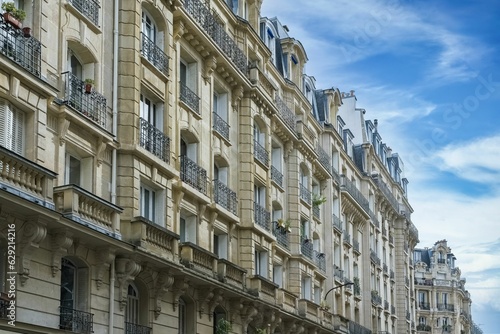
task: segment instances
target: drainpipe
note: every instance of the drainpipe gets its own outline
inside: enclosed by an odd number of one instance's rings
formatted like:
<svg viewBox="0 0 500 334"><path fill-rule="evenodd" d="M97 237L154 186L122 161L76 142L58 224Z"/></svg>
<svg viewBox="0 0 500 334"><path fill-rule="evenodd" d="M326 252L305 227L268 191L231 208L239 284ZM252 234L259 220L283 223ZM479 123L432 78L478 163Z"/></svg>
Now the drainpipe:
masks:
<svg viewBox="0 0 500 334"><path fill-rule="evenodd" d="M118 72L118 28L119 0L114 0L113 40L113 77L112 108L113 117L112 118L112 133L116 139L117 131L117 106ZM113 332L114 317L115 279L115 260L113 259L110 266L109 305L109 313L108 334L112 334ZM117 153L116 147L112 151L111 189L111 202L116 205L116 195Z"/></svg>
<svg viewBox="0 0 500 334"><path fill-rule="evenodd" d="M118 73L118 29L119 25L118 19L119 15L119 0L114 0L114 10L113 43L113 79L112 110L113 115L112 120L112 133L116 139L117 133L117 107ZM111 202L116 205L116 194L117 156L117 150L114 148L112 151L112 159L111 182Z"/></svg>
<svg viewBox="0 0 500 334"><path fill-rule="evenodd" d="M108 330L108 334L112 334L113 333L114 313L114 294L115 288L114 290L115 282L115 262L114 257L111 262L110 269L110 275L109 296L109 319Z"/></svg>

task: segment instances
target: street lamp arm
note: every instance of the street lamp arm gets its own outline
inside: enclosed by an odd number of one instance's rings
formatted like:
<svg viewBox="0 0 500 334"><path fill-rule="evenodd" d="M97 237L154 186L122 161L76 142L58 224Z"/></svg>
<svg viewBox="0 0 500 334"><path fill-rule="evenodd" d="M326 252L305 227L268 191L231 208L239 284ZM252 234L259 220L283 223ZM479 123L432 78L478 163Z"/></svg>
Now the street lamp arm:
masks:
<svg viewBox="0 0 500 334"><path fill-rule="evenodd" d="M355 283L351 282L347 282L349 283L342 284L337 286L335 286L326 292L324 299L325 301L328 295L331 291L344 286L352 285Z"/></svg>

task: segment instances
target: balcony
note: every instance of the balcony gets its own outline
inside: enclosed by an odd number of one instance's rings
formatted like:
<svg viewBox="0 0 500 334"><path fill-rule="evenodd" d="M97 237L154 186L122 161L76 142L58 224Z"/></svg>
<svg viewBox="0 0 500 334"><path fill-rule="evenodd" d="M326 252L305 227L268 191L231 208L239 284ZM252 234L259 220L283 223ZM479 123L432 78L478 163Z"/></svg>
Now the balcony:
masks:
<svg viewBox="0 0 500 334"><path fill-rule="evenodd" d="M396 212L399 213L399 203L392 193L392 192L383 181L377 177L373 179L377 185L384 195L389 203Z"/></svg>
<svg viewBox="0 0 500 334"><path fill-rule="evenodd" d="M152 328L145 326L140 325L128 322L125 322L125 334L151 334L152 332Z"/></svg>
<svg viewBox="0 0 500 334"><path fill-rule="evenodd" d="M279 287L278 285L266 278L259 275L254 275L250 280L250 285L249 289L251 293L257 296L265 301L273 303L275 302L276 295L276 291Z"/></svg>
<svg viewBox="0 0 500 334"><path fill-rule="evenodd" d="M313 243L311 239L306 238L303 236L300 237L301 245L301 254L312 260L313 258Z"/></svg>
<svg viewBox="0 0 500 334"><path fill-rule="evenodd" d="M120 216L122 209L115 205L76 185L64 185L54 188L54 194L56 210L62 213L65 217L106 235L119 239L121 239L120 228Z"/></svg>
<svg viewBox="0 0 500 334"><path fill-rule="evenodd" d="M432 279L416 278L414 280L414 284L416 285L420 285L433 286L433 281Z"/></svg>
<svg viewBox="0 0 500 334"><path fill-rule="evenodd" d="M346 176L342 175L341 178L341 190L347 191L348 194L360 205L363 210L367 213L370 211L369 207L369 203L368 201L360 191L359 191L354 183L346 178Z"/></svg>
<svg viewBox="0 0 500 334"><path fill-rule="evenodd" d="M318 220L320 219L320 215L321 211L319 206L313 206L312 209L314 218L318 219Z"/></svg>
<svg viewBox="0 0 500 334"><path fill-rule="evenodd" d="M419 331L427 332L431 332L432 328L430 325L423 324L419 324L416 326L416 330Z"/></svg>
<svg viewBox="0 0 500 334"><path fill-rule="evenodd" d="M258 160L260 162L266 167L270 166L269 165L269 155L266 149L256 140L254 140L254 158Z"/></svg>
<svg viewBox="0 0 500 334"><path fill-rule="evenodd" d="M61 306L60 309L60 319L59 328L64 330L69 331L76 333L83 333L88 334L93 333L93 314Z"/></svg>
<svg viewBox="0 0 500 334"><path fill-rule="evenodd" d="M244 289L246 282L246 278L247 270L238 266L226 259L219 259L217 265L217 269L219 281L230 284L240 289Z"/></svg>
<svg viewBox="0 0 500 334"><path fill-rule="evenodd" d="M238 211L238 203L237 194L226 185L217 179L213 181L214 183L214 198L215 202L236 216L238 214L237 209Z"/></svg>
<svg viewBox="0 0 500 334"><path fill-rule="evenodd" d="M66 83L65 90L65 95L63 103L73 108L79 113L97 124L106 130L106 98L92 89L89 94L85 91L85 83L81 79L69 72L61 73L66 77L65 82Z"/></svg>
<svg viewBox="0 0 500 334"><path fill-rule="evenodd" d="M393 270L391 268L390 273L390 279L393 280L395 279L395 274Z"/></svg>
<svg viewBox="0 0 500 334"><path fill-rule="evenodd" d="M211 252L197 245L190 242L186 242L181 244L180 245L180 253L181 263L188 268L193 269L204 274L209 277L216 278L218 269L217 256Z"/></svg>
<svg viewBox="0 0 500 334"><path fill-rule="evenodd" d="M271 180L277 185L281 188L283 188L283 175L276 167L272 166L271 167Z"/></svg>
<svg viewBox="0 0 500 334"><path fill-rule="evenodd" d="M202 168L195 162L184 155L180 157L181 167L181 173L180 171L181 180L199 191L205 195L207 195L207 174L206 170Z"/></svg>
<svg viewBox="0 0 500 334"><path fill-rule="evenodd" d="M254 217L255 223L259 226L263 228L267 231L271 231L270 220L270 212L268 211L258 203L254 202Z"/></svg>
<svg viewBox="0 0 500 334"><path fill-rule="evenodd" d="M5 191L53 210L54 209L53 192L53 184L57 174L1 146L0 147L0 188Z"/></svg>
<svg viewBox="0 0 500 334"><path fill-rule="evenodd" d="M438 303L437 305L437 309L440 311L447 311L454 312L454 305L452 304Z"/></svg>
<svg viewBox="0 0 500 334"><path fill-rule="evenodd" d="M321 146L317 145L317 149L318 159L321 165L331 174L332 172L332 168L331 161L332 161L331 157Z"/></svg>
<svg viewBox="0 0 500 334"><path fill-rule="evenodd" d="M334 213L332 216L332 224L333 228L337 230L337 231L341 233L342 231L342 223L339 217L337 217Z"/></svg>
<svg viewBox="0 0 500 334"><path fill-rule="evenodd" d="M359 277L354 277L354 283L353 288L355 297L356 296L361 296L361 288L360 284Z"/></svg>
<svg viewBox="0 0 500 334"><path fill-rule="evenodd" d="M394 315L396 314L396 309L394 305L391 305L391 314Z"/></svg>
<svg viewBox="0 0 500 334"><path fill-rule="evenodd" d="M6 23L2 15L0 15L0 52L5 56L35 76L40 78L41 72L41 43L35 38L31 36L29 37L25 37L21 29L14 28Z"/></svg>
<svg viewBox="0 0 500 334"><path fill-rule="evenodd" d="M382 305L382 299L380 295L378 295L377 291L373 290L371 294L371 300L374 305L378 306Z"/></svg>
<svg viewBox="0 0 500 334"><path fill-rule="evenodd" d="M344 230L343 233L343 240L344 244L348 245L348 246L352 245L351 241L351 237L349 233L348 234L346 230Z"/></svg>
<svg viewBox="0 0 500 334"><path fill-rule="evenodd" d="M164 53L162 49L155 44L155 42L148 37L143 33L141 33L142 44L141 47L141 55L146 59L156 68L163 74L168 77L168 56Z"/></svg>
<svg viewBox="0 0 500 334"><path fill-rule="evenodd" d="M170 138L166 135L160 130L144 119L140 117L140 146L142 147L163 161L169 164L170 158Z"/></svg>
<svg viewBox="0 0 500 334"><path fill-rule="evenodd" d="M430 310L430 303L426 302L420 302L419 301L418 306L421 310Z"/></svg>
<svg viewBox="0 0 500 334"><path fill-rule="evenodd" d="M349 321L349 328L348 333L351 334L372 334L372 331L369 329L353 321Z"/></svg>
<svg viewBox="0 0 500 334"><path fill-rule="evenodd" d="M370 250L370 258L373 263L379 266L381 265L381 261L380 259L374 250Z"/></svg>
<svg viewBox="0 0 500 334"><path fill-rule="evenodd" d="M99 11L100 7L98 2L94 0L68 0L69 3L74 7L88 19L95 25L98 26L99 24Z"/></svg>
<svg viewBox="0 0 500 334"><path fill-rule="evenodd" d="M188 87L185 83L181 82L180 83L180 101L181 101L189 108L194 112L199 115L201 115L200 110L200 99L197 94Z"/></svg>
<svg viewBox="0 0 500 334"><path fill-rule="evenodd" d="M296 116L294 112L288 108L288 107L282 99L277 95L276 95L275 99L279 117L280 117L287 127L293 132L295 132L296 120Z"/></svg>
<svg viewBox="0 0 500 334"><path fill-rule="evenodd" d="M218 114L214 112L213 115L213 130L220 134L223 138L229 141L229 130L230 128L228 123Z"/></svg>
<svg viewBox="0 0 500 334"><path fill-rule="evenodd" d="M161 257L171 261L175 261L177 252L176 248L179 240L179 235L142 217L135 217L130 223L122 222L122 227L123 239L138 247L142 248Z"/></svg>
<svg viewBox="0 0 500 334"><path fill-rule="evenodd" d="M1 292L3 293L0 293L0 319L8 319L9 311L8 309L10 305L10 298L8 298L8 295L9 294Z"/></svg>
<svg viewBox="0 0 500 334"><path fill-rule="evenodd" d="M378 228L380 228L380 224L375 213L370 209L368 212L369 213L372 224L376 226Z"/></svg>
<svg viewBox="0 0 500 334"><path fill-rule="evenodd" d="M313 251L314 262L322 273L326 273L326 255L327 254L316 251Z"/></svg>
<svg viewBox="0 0 500 334"><path fill-rule="evenodd" d="M224 28L213 15L208 7L199 0L184 0L183 5L186 11L200 26L231 61L244 75L247 75L248 67L248 60L244 53L230 35L226 32Z"/></svg>
<svg viewBox="0 0 500 334"><path fill-rule="evenodd" d="M382 267L383 267L383 270L384 274L388 275L388 268L387 264L384 263Z"/></svg>
<svg viewBox="0 0 500 334"><path fill-rule="evenodd" d="M394 237L391 235L390 234L388 238L389 240L389 244L395 245L394 244Z"/></svg>
<svg viewBox="0 0 500 334"><path fill-rule="evenodd" d="M360 244L358 240L353 239L353 249L356 253L360 254Z"/></svg>
<svg viewBox="0 0 500 334"><path fill-rule="evenodd" d="M300 199L302 200L309 205L311 205L312 201L312 196L310 191L308 190L306 185L300 184Z"/></svg>
<svg viewBox="0 0 500 334"><path fill-rule="evenodd" d="M276 224L273 224L273 234L276 238L278 244L289 250L290 249L288 231L287 233L286 228L280 227L278 227L276 222Z"/></svg>
<svg viewBox="0 0 500 334"><path fill-rule="evenodd" d="M337 267L334 267L334 278L338 281L340 282L344 282L344 271Z"/></svg>

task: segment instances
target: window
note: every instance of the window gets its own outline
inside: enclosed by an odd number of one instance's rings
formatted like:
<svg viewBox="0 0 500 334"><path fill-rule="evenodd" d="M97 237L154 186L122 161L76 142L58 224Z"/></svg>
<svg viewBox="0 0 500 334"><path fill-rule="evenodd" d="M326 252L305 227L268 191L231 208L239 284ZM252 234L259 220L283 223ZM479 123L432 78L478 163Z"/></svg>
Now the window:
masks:
<svg viewBox="0 0 500 334"><path fill-rule="evenodd" d="M264 186L254 185L254 199L255 203L265 208L266 206L266 189Z"/></svg>
<svg viewBox="0 0 500 334"><path fill-rule="evenodd" d="M257 275L261 276L265 278L268 278L267 267L268 258L267 254L268 255L266 251L259 250L255 250L255 275Z"/></svg>
<svg viewBox="0 0 500 334"><path fill-rule="evenodd" d="M154 103L151 99L141 93L140 98L140 117L155 127L161 130L163 129L163 113L161 112L162 106Z"/></svg>
<svg viewBox="0 0 500 334"><path fill-rule="evenodd" d="M230 128L228 122L228 98L226 93L222 93L214 92L213 97L213 129L216 131L226 139L229 140L229 130Z"/></svg>
<svg viewBox="0 0 500 334"><path fill-rule="evenodd" d="M143 8L142 17L142 33L154 43L156 42L156 36L157 30L156 25L150 14L145 10Z"/></svg>
<svg viewBox="0 0 500 334"><path fill-rule="evenodd" d="M92 330L92 318L91 314L84 312L87 310L88 302L90 297L88 293L89 289L89 276L88 267L85 266L77 259L62 258L61 265L60 300L60 329L71 330L75 332L90 333Z"/></svg>
<svg viewBox="0 0 500 334"><path fill-rule="evenodd" d="M277 284L280 287L278 288L283 288L283 266L278 264L274 264L273 267L273 282Z"/></svg>
<svg viewBox="0 0 500 334"><path fill-rule="evenodd" d="M66 153L66 159L65 182L67 184L72 184L83 188L89 191L92 191L93 165L93 157L87 157L83 158L75 153Z"/></svg>
<svg viewBox="0 0 500 334"><path fill-rule="evenodd" d="M311 277L307 276L303 276L301 282L301 295L302 299L312 300L311 299L311 293L312 285L311 287L312 282Z"/></svg>
<svg viewBox="0 0 500 334"><path fill-rule="evenodd" d="M178 301L178 334L187 334L196 333L196 322L193 302L186 298L180 297Z"/></svg>
<svg viewBox="0 0 500 334"><path fill-rule="evenodd" d="M20 155L24 155L25 121L25 114L22 112L14 108L4 100L0 99L0 145Z"/></svg>
<svg viewBox="0 0 500 334"><path fill-rule="evenodd" d="M199 114L200 112L199 101L197 85L197 65L195 60L185 55L180 61L179 75L181 87L180 88L180 100L183 102L196 113Z"/></svg>
<svg viewBox="0 0 500 334"><path fill-rule="evenodd" d="M183 212L180 219L180 227L179 232L180 238L180 242L188 242L197 243L197 237L196 226L197 216Z"/></svg>
<svg viewBox="0 0 500 334"><path fill-rule="evenodd" d="M186 312L187 314L187 309L185 301L181 298L179 300L178 320L178 326L179 330L178 333L181 334L187 334L187 317Z"/></svg>
<svg viewBox="0 0 500 334"><path fill-rule="evenodd" d="M129 284L128 289L127 300L127 304L125 316L125 322L128 323L135 324L139 324L139 293L135 285L133 284Z"/></svg>
<svg viewBox="0 0 500 334"><path fill-rule="evenodd" d="M152 187L141 182L140 189L140 216L152 222L161 226L164 226L164 218L163 192L160 190Z"/></svg>
<svg viewBox="0 0 500 334"><path fill-rule="evenodd" d="M214 253L221 259L227 259L228 257L228 238L227 234L218 232L214 232L214 243L213 241L214 248Z"/></svg>
<svg viewBox="0 0 500 334"><path fill-rule="evenodd" d="M316 285L314 287L314 301L316 304L320 304L321 302L321 287Z"/></svg>

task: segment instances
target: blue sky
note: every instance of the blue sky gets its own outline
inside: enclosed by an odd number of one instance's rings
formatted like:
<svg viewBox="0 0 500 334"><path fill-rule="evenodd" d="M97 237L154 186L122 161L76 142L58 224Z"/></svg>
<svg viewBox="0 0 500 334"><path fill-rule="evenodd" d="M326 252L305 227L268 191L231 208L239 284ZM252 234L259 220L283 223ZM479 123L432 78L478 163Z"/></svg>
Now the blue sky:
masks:
<svg viewBox="0 0 500 334"><path fill-rule="evenodd" d="M409 198L414 210L412 219L419 230L420 242L419 247L431 247L437 240L446 239L455 254L473 302L473 318L486 334L500 334L500 169L500 32L500 3L489 0L436 1L372 0L264 0L261 15L269 17L277 16L281 22L289 27L291 36L301 41L306 50L309 60L306 66L306 73L316 78L318 88L338 87L342 91L356 90L357 106L367 110L366 118L379 120L379 129L384 141L404 159L405 174L409 181Z"/></svg>

